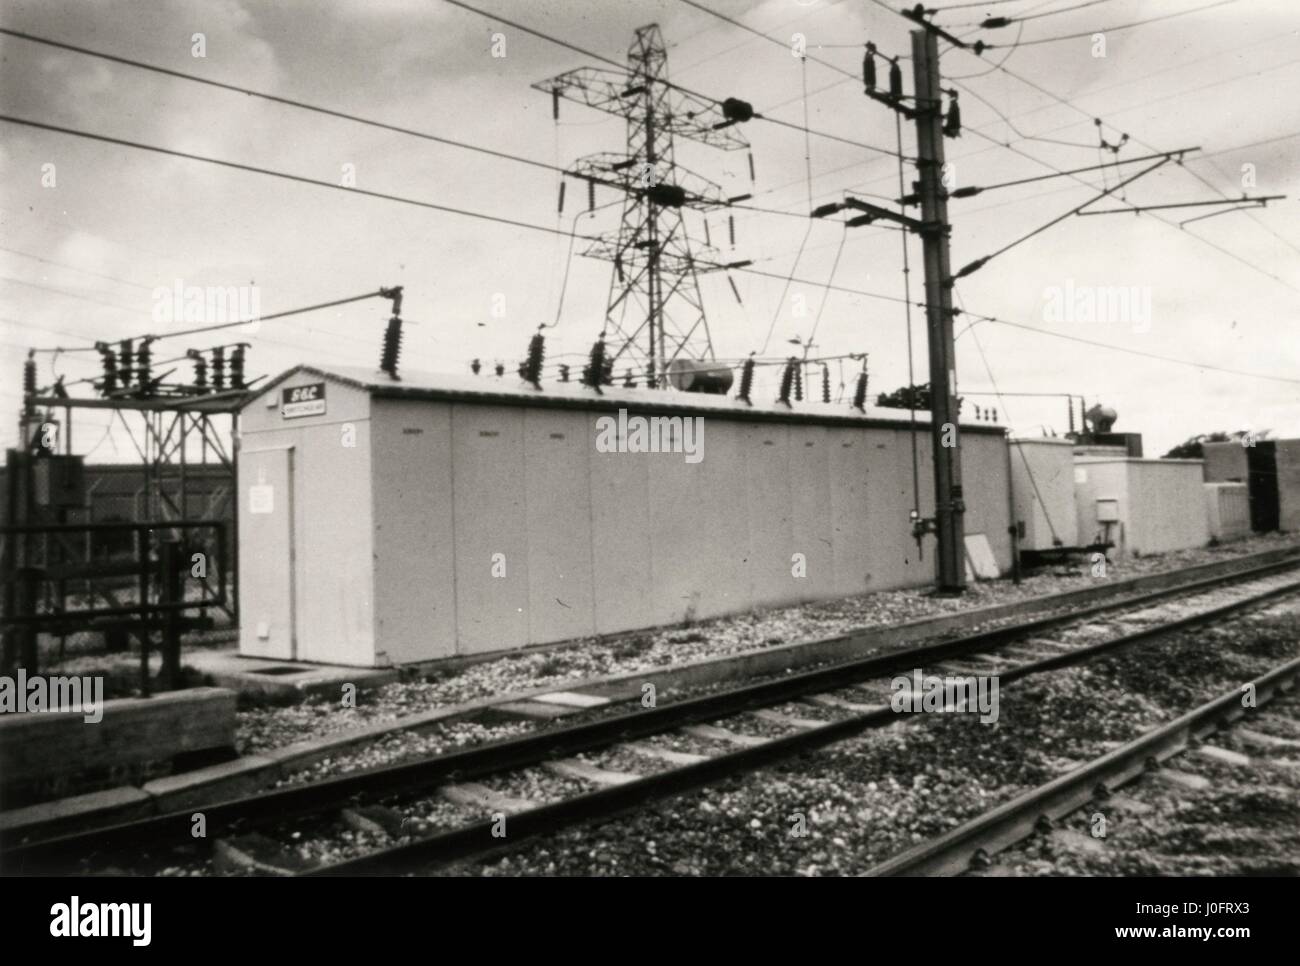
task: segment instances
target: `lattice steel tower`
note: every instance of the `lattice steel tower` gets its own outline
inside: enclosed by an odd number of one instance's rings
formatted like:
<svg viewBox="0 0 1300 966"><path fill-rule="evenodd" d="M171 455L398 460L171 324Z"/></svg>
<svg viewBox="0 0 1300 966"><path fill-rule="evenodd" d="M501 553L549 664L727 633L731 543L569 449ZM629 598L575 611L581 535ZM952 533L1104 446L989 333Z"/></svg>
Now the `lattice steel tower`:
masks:
<svg viewBox="0 0 1300 966"><path fill-rule="evenodd" d="M718 102L691 93L668 83L666 50L657 24L638 28L629 51L627 72L584 66L531 86L552 95L555 118L562 98L626 118L627 153L603 153L579 159L569 170L570 175L594 185L613 185L626 192L619 231L602 234L582 254L614 262L607 305L605 331L612 359L629 362L646 373L650 385L663 385L666 367L676 358L713 359L714 355L697 275L718 269L719 254L706 235L705 244L690 241L683 209L707 212L729 205L721 187L675 164L674 137L678 136L729 151L750 147L733 125L753 115L749 105L734 99Z"/></svg>

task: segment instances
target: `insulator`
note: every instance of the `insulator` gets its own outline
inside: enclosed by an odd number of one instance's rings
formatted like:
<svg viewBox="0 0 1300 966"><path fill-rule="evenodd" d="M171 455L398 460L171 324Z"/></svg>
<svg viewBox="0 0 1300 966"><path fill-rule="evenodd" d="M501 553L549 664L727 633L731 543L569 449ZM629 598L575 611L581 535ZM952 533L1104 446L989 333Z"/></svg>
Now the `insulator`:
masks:
<svg viewBox="0 0 1300 966"><path fill-rule="evenodd" d="M853 401L853 408L864 412L868 389L868 374L864 366L863 371L859 373L857 380Z"/></svg>
<svg viewBox="0 0 1300 966"><path fill-rule="evenodd" d="M584 368L582 382L587 385L598 389L604 380L605 370L605 343L603 338L597 340L590 351L588 365Z"/></svg>
<svg viewBox="0 0 1300 966"><path fill-rule="evenodd" d="M896 100L901 100L903 96L902 76L901 69L896 59L891 62L889 77L890 98Z"/></svg>
<svg viewBox="0 0 1300 966"><path fill-rule="evenodd" d="M620 283L623 283L625 279L621 257L615 257L614 264L616 271L616 275Z"/></svg>
<svg viewBox="0 0 1300 966"><path fill-rule="evenodd" d="M943 129L944 136L955 138L960 136L961 128L961 120L959 104L956 97L952 95L949 108Z"/></svg>
<svg viewBox="0 0 1300 966"><path fill-rule="evenodd" d="M570 380L570 366L567 364L559 364L559 381L563 383L568 383Z"/></svg>
<svg viewBox="0 0 1300 966"><path fill-rule="evenodd" d="M601 381L603 385L612 385L613 381L614 358L605 358L601 371ZM653 373L648 374L648 383L652 389L655 383Z"/></svg>
<svg viewBox="0 0 1300 966"><path fill-rule="evenodd" d="M756 180L754 159L751 151L747 155L750 177L752 183Z"/></svg>
<svg viewBox="0 0 1300 966"><path fill-rule="evenodd" d="M212 379L214 388L218 391L223 391L226 387L226 370L225 347L219 346L212 349Z"/></svg>
<svg viewBox="0 0 1300 966"><path fill-rule="evenodd" d="M737 302L743 307L743 301L734 280L728 274L727 280L735 297Z"/></svg>
<svg viewBox="0 0 1300 966"><path fill-rule="evenodd" d="M734 248L735 244L735 228L734 215L728 215L728 229L730 246Z"/></svg>
<svg viewBox="0 0 1300 966"><path fill-rule="evenodd" d="M151 360L152 353L149 340L144 340L139 347L136 354L137 386L142 389L148 390L152 381Z"/></svg>
<svg viewBox="0 0 1300 966"><path fill-rule="evenodd" d="M402 337L402 322L401 317L393 314L388 321L383 338L380 369L388 374L393 379L398 379L398 363L400 354Z"/></svg>
<svg viewBox="0 0 1300 966"><path fill-rule="evenodd" d="M122 386L131 386L134 374L134 355L133 340L125 339L120 342L118 357L119 367L118 371L120 375Z"/></svg>
<svg viewBox="0 0 1300 966"><path fill-rule="evenodd" d="M527 359L524 368L523 379L540 389L540 381L543 367L544 353L544 338L539 331L530 340Z"/></svg>
<svg viewBox="0 0 1300 966"><path fill-rule="evenodd" d="M748 403L750 402L755 364L754 360L751 355L744 363L742 369L740 385L738 393L738 398Z"/></svg>
<svg viewBox="0 0 1300 966"><path fill-rule="evenodd" d="M503 363L499 362L495 364L494 370L496 377L502 377L505 371L505 367Z"/></svg>
<svg viewBox="0 0 1300 966"><path fill-rule="evenodd" d="M975 403L974 410L975 418L977 421L981 419L981 408Z"/></svg>
<svg viewBox="0 0 1300 966"><path fill-rule="evenodd" d="M472 360L470 366L471 370L474 375L478 375L480 372L482 367L480 359L476 358Z"/></svg>
<svg viewBox="0 0 1300 966"><path fill-rule="evenodd" d="M794 386L794 397L796 401L803 401L803 365L791 362L795 365Z"/></svg>
<svg viewBox="0 0 1300 966"><path fill-rule="evenodd" d="M553 120L558 121L560 108L560 93L558 88L553 88L552 91L553 115Z"/></svg>
<svg viewBox="0 0 1300 966"><path fill-rule="evenodd" d="M207 361L199 354L196 352L191 356L194 369L194 377L193 386L201 392L206 393L208 388L208 384Z"/></svg>
<svg viewBox="0 0 1300 966"><path fill-rule="evenodd" d="M990 410L991 414L991 421L996 422L998 417L996 408L993 408Z"/></svg>
<svg viewBox="0 0 1300 966"><path fill-rule="evenodd" d="M791 358L787 363L783 371L778 402L789 405L797 360Z"/></svg>
<svg viewBox="0 0 1300 966"><path fill-rule="evenodd" d="M687 194L684 188L677 185L659 183L653 185L645 192L650 201L662 207L681 208L687 200Z"/></svg>
<svg viewBox="0 0 1300 966"><path fill-rule="evenodd" d="M587 182L588 190L588 211L592 211L596 207L595 200L595 194L596 184L594 180L590 180Z"/></svg>
<svg viewBox="0 0 1300 966"><path fill-rule="evenodd" d="M705 243L707 247L711 247L711 241L709 224L706 218L703 223L705 238Z"/></svg>
<svg viewBox="0 0 1300 966"><path fill-rule="evenodd" d="M25 414L31 414L32 410L31 400L37 393L37 366L34 358L30 356L24 361L23 372L24 408Z"/></svg>
<svg viewBox="0 0 1300 966"><path fill-rule="evenodd" d="M831 403L831 379L829 366L823 363L823 378L822 389L823 403Z"/></svg>
<svg viewBox="0 0 1300 966"><path fill-rule="evenodd" d="M246 388L245 375L245 359L246 345L240 344L233 349L230 364L230 382L231 388L242 391Z"/></svg>
<svg viewBox="0 0 1300 966"><path fill-rule="evenodd" d="M567 183L563 180L560 181L557 212L562 214L564 210L564 206Z"/></svg>
<svg viewBox="0 0 1300 966"><path fill-rule="evenodd" d="M57 398L62 399L70 398L64 384L64 376L60 375L57 378L52 388L53 395Z"/></svg>
<svg viewBox="0 0 1300 966"><path fill-rule="evenodd" d="M634 378L632 369L626 369L623 385L624 388L636 388L637 384Z"/></svg>
<svg viewBox="0 0 1300 966"><path fill-rule="evenodd" d="M96 347L100 353L103 370L103 376L101 391L106 396L116 391L117 385L117 356L107 343L97 342Z"/></svg>
<svg viewBox="0 0 1300 966"><path fill-rule="evenodd" d="M862 64L864 91L869 92L874 91L877 83L875 59L875 48L873 44L867 44Z"/></svg>

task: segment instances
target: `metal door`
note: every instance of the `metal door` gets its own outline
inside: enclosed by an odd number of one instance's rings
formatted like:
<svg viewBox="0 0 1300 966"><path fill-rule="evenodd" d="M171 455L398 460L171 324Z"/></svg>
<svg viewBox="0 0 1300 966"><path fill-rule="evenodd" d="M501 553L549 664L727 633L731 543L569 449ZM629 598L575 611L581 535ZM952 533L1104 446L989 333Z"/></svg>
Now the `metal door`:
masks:
<svg viewBox="0 0 1300 966"><path fill-rule="evenodd" d="M294 527L294 453L292 447L240 453L241 508L240 515L242 533L239 548L241 651L245 655L284 660L297 659L295 581L296 565Z"/></svg>

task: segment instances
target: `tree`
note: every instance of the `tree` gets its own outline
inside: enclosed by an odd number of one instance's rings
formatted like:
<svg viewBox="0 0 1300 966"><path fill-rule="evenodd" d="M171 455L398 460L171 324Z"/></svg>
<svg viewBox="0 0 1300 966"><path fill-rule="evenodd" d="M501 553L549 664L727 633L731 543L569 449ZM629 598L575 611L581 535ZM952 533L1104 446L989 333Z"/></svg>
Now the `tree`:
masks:
<svg viewBox="0 0 1300 966"><path fill-rule="evenodd" d="M1239 430L1232 432L1218 431L1194 436L1179 444L1162 456L1166 459L1204 459L1203 443L1238 441L1249 435L1258 439L1268 436L1269 430L1264 430L1256 433L1248 430Z"/></svg>

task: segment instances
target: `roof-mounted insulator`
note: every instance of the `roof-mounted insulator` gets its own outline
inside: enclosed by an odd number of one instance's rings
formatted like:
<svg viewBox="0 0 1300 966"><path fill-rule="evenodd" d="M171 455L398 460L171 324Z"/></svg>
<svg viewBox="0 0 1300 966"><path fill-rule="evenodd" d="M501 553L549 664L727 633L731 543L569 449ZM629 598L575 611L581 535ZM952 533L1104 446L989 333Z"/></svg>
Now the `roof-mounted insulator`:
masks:
<svg viewBox="0 0 1300 966"><path fill-rule="evenodd" d="M117 359L116 354L108 344L103 342L96 342L95 347L100 353L103 372L103 378L99 389L103 395L108 396L117 390Z"/></svg>
<svg viewBox="0 0 1300 966"><path fill-rule="evenodd" d="M948 137L953 138L961 137L961 118L957 90L949 90L948 93L950 98L949 107L943 129L943 134Z"/></svg>
<svg viewBox="0 0 1300 966"><path fill-rule="evenodd" d="M31 407L30 400L36 396L38 387L37 382L37 366L33 355L29 354L24 362L23 369L24 410L30 413Z"/></svg>
<svg viewBox="0 0 1300 966"><path fill-rule="evenodd" d="M498 377L502 377L505 371L505 367L503 363L497 362L494 368L495 375Z"/></svg>
<svg viewBox="0 0 1300 966"><path fill-rule="evenodd" d="M523 378L537 389L541 389L541 379L544 356L544 338L539 331L530 340L527 359L524 365Z"/></svg>
<svg viewBox="0 0 1300 966"><path fill-rule="evenodd" d="M755 364L752 354L743 364L741 375L740 385L737 398L752 406L751 395Z"/></svg>
<svg viewBox="0 0 1300 966"><path fill-rule="evenodd" d="M796 366L795 370L793 391L795 401L803 401L803 366L793 359L792 362Z"/></svg>
<svg viewBox="0 0 1300 966"><path fill-rule="evenodd" d="M226 388L226 370L225 347L219 346L212 349L212 380L214 389L219 392Z"/></svg>
<svg viewBox="0 0 1300 966"><path fill-rule="evenodd" d="M187 351L186 355L192 361L194 370L193 387L201 394L206 394L208 390L208 369L207 362L199 351L191 349Z"/></svg>
<svg viewBox="0 0 1300 966"><path fill-rule="evenodd" d="M120 382L123 387L130 386L133 380L134 372L134 344L132 339L120 340L118 358Z"/></svg>
<svg viewBox="0 0 1300 966"><path fill-rule="evenodd" d="M583 369L582 383L594 389L599 393L601 384L605 381L607 370L605 353L606 349L603 337L594 343L589 355L589 364Z"/></svg>
<svg viewBox="0 0 1300 966"><path fill-rule="evenodd" d="M481 371L482 365L480 359L476 358L471 361L470 367L473 374L477 376Z"/></svg>
<svg viewBox="0 0 1300 966"><path fill-rule="evenodd" d="M976 421L980 421L982 419L980 406L978 404L974 404L974 413Z"/></svg>
<svg viewBox="0 0 1300 966"><path fill-rule="evenodd" d="M823 362L822 369L823 380L822 383L822 389L823 403L831 403L831 380L829 366Z"/></svg>
<svg viewBox="0 0 1300 966"><path fill-rule="evenodd" d="M862 65L864 89L865 94L875 90L877 82L875 59L876 49L874 43L867 42Z"/></svg>
<svg viewBox="0 0 1300 966"><path fill-rule="evenodd" d="M391 379L401 381L398 372L398 364L400 355L402 336L402 321L399 315L395 314L389 318L384 335L381 356L380 369L388 374Z"/></svg>
<svg viewBox="0 0 1300 966"><path fill-rule="evenodd" d="M231 388L240 391L246 389L245 372L245 356L247 344L241 343L236 345L232 353L230 365L230 380Z"/></svg>
<svg viewBox="0 0 1300 966"><path fill-rule="evenodd" d="M896 57L891 62L889 74L889 95L891 99L898 101L902 100L903 96L902 75L900 66Z"/></svg>
<svg viewBox="0 0 1300 966"><path fill-rule="evenodd" d="M787 363L783 371L779 394L777 401L779 404L790 405L790 397L798 361L792 357Z"/></svg>
<svg viewBox="0 0 1300 966"><path fill-rule="evenodd" d="M559 372L559 381L562 383L568 383L570 380L570 366L567 364L561 364L558 366Z"/></svg>
<svg viewBox="0 0 1300 966"><path fill-rule="evenodd" d="M864 412L868 388L868 375L865 369L858 376L854 394L852 408L860 412Z"/></svg>
<svg viewBox="0 0 1300 966"><path fill-rule="evenodd" d="M636 388L637 384L634 378L633 370L630 368L626 370L623 383L623 388Z"/></svg>

